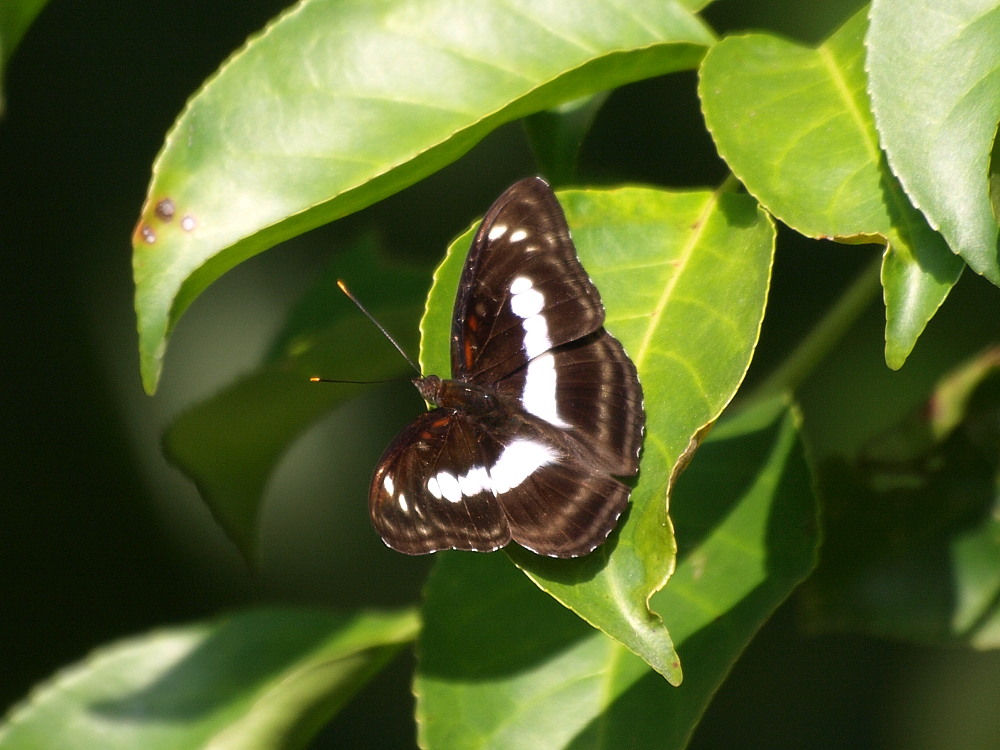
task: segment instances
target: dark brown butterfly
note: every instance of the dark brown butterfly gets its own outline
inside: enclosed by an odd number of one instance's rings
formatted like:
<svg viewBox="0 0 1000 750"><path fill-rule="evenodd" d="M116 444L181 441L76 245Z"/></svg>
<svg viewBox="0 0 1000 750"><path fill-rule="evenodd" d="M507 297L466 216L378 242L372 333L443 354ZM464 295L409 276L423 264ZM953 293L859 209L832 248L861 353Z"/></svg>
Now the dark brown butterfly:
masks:
<svg viewBox="0 0 1000 750"><path fill-rule="evenodd" d="M447 549L493 551L513 541L536 553L563 558L588 554L605 540L626 506L630 488L616 478L636 475L644 425L643 396L636 369L619 342L602 327L606 314L597 290L579 261L562 209L548 184L538 177L514 183L490 208L476 234L463 269L454 308L451 337L452 381L432 375L413 380L423 398L437 407L419 417L393 440L378 464L370 487L370 512L373 525L390 548L412 555Z"/></svg>

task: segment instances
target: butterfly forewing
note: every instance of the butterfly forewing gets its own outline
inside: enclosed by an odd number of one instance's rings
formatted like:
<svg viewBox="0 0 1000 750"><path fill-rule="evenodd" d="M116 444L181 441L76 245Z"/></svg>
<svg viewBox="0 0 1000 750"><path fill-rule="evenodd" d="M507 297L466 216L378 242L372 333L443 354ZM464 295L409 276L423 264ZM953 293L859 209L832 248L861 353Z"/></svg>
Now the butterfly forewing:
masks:
<svg viewBox="0 0 1000 750"><path fill-rule="evenodd" d="M517 182L495 202L476 233L459 283L452 328L452 376L488 385L509 374L538 354L597 330L604 321L604 309L598 293L578 259L562 209L548 185L537 177Z"/></svg>
<svg viewBox="0 0 1000 750"><path fill-rule="evenodd" d="M492 551L513 540L537 553L558 557L573 557L589 553L607 538L627 504L630 488L614 477L636 475L644 425L642 391L635 368L619 342L602 328L605 314L599 295L577 257L562 210L548 185L537 177L513 184L491 207L476 234L461 277L453 315L451 347L453 381L430 376L414 380L425 399L439 407L419 417L393 441L378 464L370 489L371 520L388 546L411 555L446 549Z"/></svg>

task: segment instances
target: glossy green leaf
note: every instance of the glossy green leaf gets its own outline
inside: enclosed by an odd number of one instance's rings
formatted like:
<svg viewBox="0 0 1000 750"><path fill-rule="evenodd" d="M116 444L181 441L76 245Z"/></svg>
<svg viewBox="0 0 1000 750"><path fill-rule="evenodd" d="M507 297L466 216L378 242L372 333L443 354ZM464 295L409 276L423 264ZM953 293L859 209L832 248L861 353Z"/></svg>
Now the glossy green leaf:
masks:
<svg viewBox="0 0 1000 750"><path fill-rule="evenodd" d="M607 311L606 328L620 340L636 364L644 390L647 418L640 477L632 495L626 520L604 545L585 558L559 561L512 548L508 554L541 587L589 621L633 649L672 681L680 681L680 671L669 635L658 616L648 610L647 599L664 584L674 568L674 542L667 510L667 493L674 466L698 430L715 419L734 394L750 362L757 339L768 288L774 240L773 226L749 196L700 192L678 193L635 188L607 191L565 191L559 193L582 262L599 289ZM422 360L424 372L448 373L450 320L459 276L471 239L471 231L453 243L435 278L423 324Z"/></svg>
<svg viewBox="0 0 1000 750"><path fill-rule="evenodd" d="M171 131L154 166L153 180L132 241L143 382L149 392L156 387L169 331L192 300L226 270L283 239L348 214L396 192L457 158L502 123L628 82L694 66L712 37L701 22L675 0L645 0L624 5L608 0L490 0L462 5L442 0L303 0L232 56L193 97Z"/></svg>
<svg viewBox="0 0 1000 750"><path fill-rule="evenodd" d="M889 163L913 202L974 270L1000 285L1000 231L990 203L988 180L990 156L1000 114L1000 9L995 0L965 0L953 3L919 0L903 3L875 0L871 9L871 27L866 40L872 107Z"/></svg>
<svg viewBox="0 0 1000 750"><path fill-rule="evenodd" d="M817 542L816 511L808 471L792 418L779 407L720 426L706 441L674 488L675 517L682 544L676 574L655 600L670 625L685 663L685 684L675 689L634 654L600 632L592 629L534 588L499 555L443 554L428 583L416 686L420 744L429 750L475 748L683 748L713 694L754 632L814 566Z"/></svg>
<svg viewBox="0 0 1000 750"><path fill-rule="evenodd" d="M867 444L857 461L832 456L819 467L820 486L827 509L827 536L820 568L805 589L809 624L818 631L848 630L925 643L965 643L981 648L1000 648L1000 420L1000 349L994 348L961 365L940 381L928 401L898 425Z"/></svg>
<svg viewBox="0 0 1000 750"><path fill-rule="evenodd" d="M866 22L863 9L817 49L807 48L770 35L758 34L726 38L710 50L702 65L699 89L707 122L721 154L735 174L773 215L806 236L851 242L879 242L886 245L882 273L886 310L886 363L898 369L962 272L963 265L914 208L889 170L881 151L865 89L863 36Z"/></svg>
<svg viewBox="0 0 1000 750"><path fill-rule="evenodd" d="M137 748L219 750L291 750L305 746L312 735L405 644L415 638L419 624L415 612L361 614L350 617L317 611L293 610L259 610L235 614L219 620L160 631L117 643L98 651L41 686L0 725L1 750L34 750L57 747L61 750L133 750Z"/></svg>
<svg viewBox="0 0 1000 750"><path fill-rule="evenodd" d="M4 0L0 5L0 117L4 110L3 72L6 65L21 39L31 24L35 17L45 5L47 0Z"/></svg>
<svg viewBox="0 0 1000 750"><path fill-rule="evenodd" d="M372 301L371 310L413 352L416 332L412 323L420 314L426 282L424 275L379 263L373 248L365 244L339 257L333 268L299 304L268 361L219 393L179 415L163 439L168 459L194 481L219 524L248 560L254 559L258 537L258 519L268 480L286 449L309 425L342 402L357 395L358 386L309 383L310 376L373 381L406 376L410 367L335 285L339 277L351 279L354 293ZM356 352L365 352L364 371L345 370Z"/></svg>

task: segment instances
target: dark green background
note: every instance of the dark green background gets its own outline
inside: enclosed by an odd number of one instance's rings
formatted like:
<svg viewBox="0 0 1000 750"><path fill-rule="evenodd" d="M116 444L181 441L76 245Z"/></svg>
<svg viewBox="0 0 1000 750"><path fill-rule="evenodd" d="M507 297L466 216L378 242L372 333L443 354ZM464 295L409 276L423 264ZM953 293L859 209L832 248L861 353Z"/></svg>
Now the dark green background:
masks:
<svg viewBox="0 0 1000 750"><path fill-rule="evenodd" d="M337 247L373 229L393 255L431 267L449 239L465 228L509 182L534 170L521 128L505 127L459 163L383 204L254 259L227 276L191 308L172 342L159 395L151 399L140 392L128 241L162 137L187 98L233 49L283 7L280 2L81 3L53 0L30 29L6 71L7 112L0 124L0 332L0 426L0 708L22 699L33 684L111 639L254 602L309 602L344 608L414 602L429 561L405 558L385 550L368 525L364 496L373 461L398 425L421 407L409 388L374 387L355 405L334 414L297 446L278 474L265 514L260 571L252 576L211 520L190 484L163 461L158 440L171 416L254 365L294 301L334 260ZM997 660L959 651L932 651L852 636L805 637L796 629L794 605L785 606L737 665L695 738L695 747L902 747L946 717L952 728L974 723L997 702ZM581 173L587 182L639 181L668 186L712 186L725 176L698 114L693 73L630 86L612 95L584 148ZM875 251L810 242L782 231L772 301L752 379L788 350ZM413 742L408 676L413 660L407 655L354 702L317 741L316 746L404 747ZM858 5L854 1L814 6L790 2L723 2L706 14L718 30L769 27L804 41L820 40ZM996 290L966 277L947 304L957 309L986 310ZM874 307L844 348L880 349L881 311ZM362 453L346 471L324 470L344 432ZM331 483L357 504L328 508ZM903 383L922 381L919 347ZM904 391L886 410L902 412L914 398ZM947 337L946 322L934 322L930 333ZM979 747L971 733L967 744L921 746ZM824 399L821 385L810 396Z"/></svg>

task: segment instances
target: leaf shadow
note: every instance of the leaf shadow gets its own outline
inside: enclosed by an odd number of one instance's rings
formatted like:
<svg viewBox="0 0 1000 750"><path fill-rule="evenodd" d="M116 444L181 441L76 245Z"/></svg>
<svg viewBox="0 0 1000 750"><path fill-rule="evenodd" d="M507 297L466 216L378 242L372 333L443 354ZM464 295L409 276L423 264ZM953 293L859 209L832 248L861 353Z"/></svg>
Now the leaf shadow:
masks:
<svg viewBox="0 0 1000 750"><path fill-rule="evenodd" d="M764 577L719 616L705 616L702 622L672 623L669 610L664 615L684 664L685 682L675 689L651 669L635 681L576 737L569 748L591 747L600 736L614 736L621 746L682 747L692 734L702 713L755 633L814 566L818 535L815 499L801 443L788 444L790 425L785 417L752 432L706 441L675 490L673 515L682 545L677 568L692 564L691 557L743 502L758 502L767 514L762 544ZM779 470L776 484L766 494L754 489L758 479Z"/></svg>
<svg viewBox="0 0 1000 750"><path fill-rule="evenodd" d="M593 628L538 588L502 554L441 553L428 582L424 616L425 624L418 643L418 654L421 675L445 681L470 682L491 681L534 670L593 634Z"/></svg>

